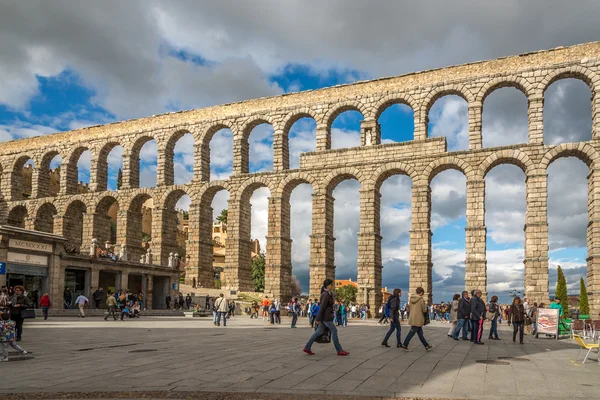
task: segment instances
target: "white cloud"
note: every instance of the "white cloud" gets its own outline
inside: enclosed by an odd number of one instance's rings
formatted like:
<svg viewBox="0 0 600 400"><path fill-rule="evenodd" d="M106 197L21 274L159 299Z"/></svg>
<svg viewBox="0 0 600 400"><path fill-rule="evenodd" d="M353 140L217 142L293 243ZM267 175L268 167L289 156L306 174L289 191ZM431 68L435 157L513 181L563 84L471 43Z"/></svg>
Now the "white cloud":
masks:
<svg viewBox="0 0 600 400"><path fill-rule="evenodd" d="M360 146L360 132L358 131L349 130L337 128L331 128L331 148L334 149L355 147Z"/></svg>
<svg viewBox="0 0 600 400"><path fill-rule="evenodd" d="M428 137L446 136L448 151L468 150L469 144L468 109L467 102L458 96L452 95L441 97L436 101L429 111L429 122L430 128Z"/></svg>

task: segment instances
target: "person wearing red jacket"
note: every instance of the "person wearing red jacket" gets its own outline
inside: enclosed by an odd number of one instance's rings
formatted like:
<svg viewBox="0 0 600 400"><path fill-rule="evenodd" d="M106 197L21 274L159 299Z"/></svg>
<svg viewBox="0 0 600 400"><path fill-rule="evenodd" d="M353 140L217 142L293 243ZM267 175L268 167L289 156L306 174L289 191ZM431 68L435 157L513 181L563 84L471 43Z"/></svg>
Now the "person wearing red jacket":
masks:
<svg viewBox="0 0 600 400"><path fill-rule="evenodd" d="M48 311L51 306L52 308L52 304L49 297L48 293L44 293L44 294L40 300L40 306L42 309L44 317L44 320L47 320L48 316Z"/></svg>

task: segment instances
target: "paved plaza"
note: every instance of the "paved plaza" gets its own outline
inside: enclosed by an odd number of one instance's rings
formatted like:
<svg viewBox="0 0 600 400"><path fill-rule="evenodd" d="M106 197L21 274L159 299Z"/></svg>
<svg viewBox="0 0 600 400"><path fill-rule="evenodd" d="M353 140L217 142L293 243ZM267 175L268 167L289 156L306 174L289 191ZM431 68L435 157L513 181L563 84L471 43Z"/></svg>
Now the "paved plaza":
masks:
<svg viewBox="0 0 600 400"><path fill-rule="evenodd" d="M332 345L314 344L315 356L307 356L301 350L311 332L303 318L298 329L290 329L285 317L284 325L272 327L264 322L238 316L232 319L226 328L216 328L209 319L193 318L157 317L125 321L104 321L99 318L60 318L26 323L22 346L32 354L22 357L10 352L10 362L2 363L1 398L17 399L86 398L167 398L248 399L354 398L349 396L396 398L485 399L600 398L600 368L595 355L584 366L575 359L584 355L569 340L536 339L526 335L525 345L513 344L504 324L500 332L502 341L485 341L485 346L474 346L469 342L451 340L446 336L448 325L434 322L425 329L426 337L436 348L426 353L416 337L411 342L412 351L381 347L381 340L387 328L371 322L353 322L339 331L342 344L351 354L347 357L337 356ZM409 329L403 324L403 336Z"/></svg>

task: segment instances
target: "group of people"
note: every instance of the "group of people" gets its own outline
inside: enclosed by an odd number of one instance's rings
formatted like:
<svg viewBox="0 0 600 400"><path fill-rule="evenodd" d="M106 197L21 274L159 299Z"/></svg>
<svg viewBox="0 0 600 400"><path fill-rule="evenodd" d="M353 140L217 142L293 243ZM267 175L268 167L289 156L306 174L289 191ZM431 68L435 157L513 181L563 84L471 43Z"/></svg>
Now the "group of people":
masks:
<svg viewBox="0 0 600 400"><path fill-rule="evenodd" d="M109 315L113 317L113 320L117 320L117 311L120 315L120 320L124 320L125 317L132 318L139 318L142 307L140 303L144 297L140 295L136 296L127 290L120 290L114 293L110 289L107 293L106 305L108 306L108 311L103 320L108 320Z"/></svg>
<svg viewBox="0 0 600 400"><path fill-rule="evenodd" d="M189 293L185 296L180 292L175 291L173 299L169 293L165 298L166 308L169 310L171 309L171 301L173 301L173 310L183 310L184 306L188 312L192 306L192 298Z"/></svg>
<svg viewBox="0 0 600 400"><path fill-rule="evenodd" d="M8 348L11 347L19 352L20 355L24 355L28 352L15 342L22 341L23 325L24 320L23 311L32 308L32 303L23 286L18 285L10 288L4 287L0 288L0 339L1 355L0 362L8 361Z"/></svg>
<svg viewBox="0 0 600 400"><path fill-rule="evenodd" d="M461 295L455 294L450 309L449 321L451 325L447 336L459 341L458 337L462 330L462 340L468 340L478 345L485 344L481 341L483 333L483 326L485 321L490 321L488 340L500 340L497 328L503 314L508 315L507 321L513 325L513 343L519 335L519 343L523 344L525 326L533 326L532 334L536 334L536 321L538 309L546 307L544 303L530 305L528 299L521 300L518 296L514 297L511 306L501 306L498 302L498 296L493 296L487 306L481 298L482 290L473 290L470 297L468 291L463 291ZM468 337L468 331L472 332L470 339Z"/></svg>

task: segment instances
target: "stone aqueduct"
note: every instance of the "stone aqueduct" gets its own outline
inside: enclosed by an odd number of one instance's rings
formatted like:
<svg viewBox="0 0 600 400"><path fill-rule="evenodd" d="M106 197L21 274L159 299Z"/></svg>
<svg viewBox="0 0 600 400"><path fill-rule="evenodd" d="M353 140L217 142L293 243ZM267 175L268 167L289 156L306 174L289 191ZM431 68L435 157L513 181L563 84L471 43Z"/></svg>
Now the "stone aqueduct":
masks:
<svg viewBox="0 0 600 400"><path fill-rule="evenodd" d="M600 313L600 95L600 41L575 46L334 87L132 120L0 144L2 223L63 235L71 242L86 245L95 236L102 244L109 236L107 209L116 201L119 205L117 243L126 244L136 260L141 251L141 205L149 198L154 199L152 248L155 258L166 264L168 253L176 248L173 239L175 203L184 193L191 197L188 249L191 260L185 279L212 282L211 202L215 194L224 188L230 192L226 265L222 278L224 287L239 290L252 290L250 249L250 196L260 186L270 189L266 265L266 291L284 299L288 298L291 278L290 193L301 182L313 187L313 215L310 251L310 293L316 294L323 279L335 277L332 191L343 179L354 178L360 182L360 230L358 234L358 283L372 308L381 302L382 269L380 225L380 185L390 176L403 173L412 179L412 228L410 232L410 291L421 285L431 295L432 262L430 181L446 168L461 171L467 180L466 287L486 289L486 237L484 197L486 172L498 164L518 165L526 175L526 206L524 280L526 294L535 301L548 301L547 166L559 157L576 156L589 166L589 208L587 278L592 313ZM544 92L549 85L562 78L578 78L587 83L592 93L592 141L548 146L543 144L543 116ZM483 101L492 91L506 86L519 88L528 99L528 143L498 148L482 148L481 122ZM469 126L469 151L447 152L446 137L428 138L428 110L439 97L450 94L459 95L468 102ZM414 110L414 141L381 145L378 116L388 105L403 102ZM265 121L274 127L274 171L248 174L249 154L248 136L254 127ZM215 132L226 127L234 132L234 164L232 177L224 181L210 181L210 141ZM313 117L317 123L316 152L301 154L300 169L289 169L288 130L301 117ZM336 116L349 109L362 112L361 147L331 150L331 125ZM194 136L194 181L185 185L174 185L174 144L185 133ZM141 145L154 138L159 146L157 187L139 188L139 161ZM117 145L123 146L123 183L119 191L107 191L107 154ZM77 194L77 159L88 148L92 153L90 193ZM54 155L62 155L59 195L48 197L48 166ZM22 166L31 157L34 161L32 195L25 200L19 192Z"/></svg>

